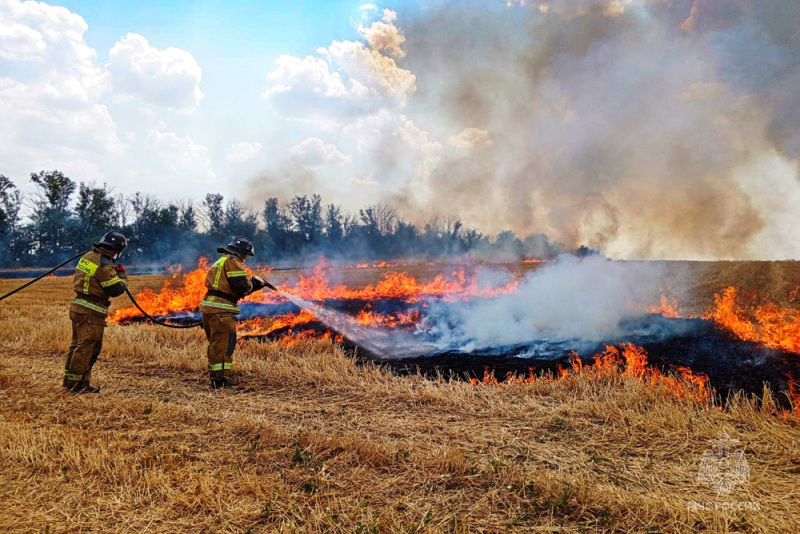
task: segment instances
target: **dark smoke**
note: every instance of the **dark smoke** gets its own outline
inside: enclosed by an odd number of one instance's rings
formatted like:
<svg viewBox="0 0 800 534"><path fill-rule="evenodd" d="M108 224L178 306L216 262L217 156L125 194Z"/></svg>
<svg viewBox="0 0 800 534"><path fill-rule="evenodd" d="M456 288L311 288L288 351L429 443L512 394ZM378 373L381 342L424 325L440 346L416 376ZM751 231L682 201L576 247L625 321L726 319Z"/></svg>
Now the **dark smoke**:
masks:
<svg viewBox="0 0 800 534"><path fill-rule="evenodd" d="M391 201L407 213L423 217L446 211L486 231L513 230L519 234L545 233L568 246L582 244L602 249L614 258L791 258L800 256L800 243L793 232L800 222L794 212L800 195L797 160L800 150L800 3L796 0L669 1L553 2L509 2L513 5L455 2L414 20L401 19L407 54L401 64L416 73L418 90L407 112L425 129L457 132L470 128L487 131L492 143L471 150L453 142L424 184L394 195Z"/></svg>

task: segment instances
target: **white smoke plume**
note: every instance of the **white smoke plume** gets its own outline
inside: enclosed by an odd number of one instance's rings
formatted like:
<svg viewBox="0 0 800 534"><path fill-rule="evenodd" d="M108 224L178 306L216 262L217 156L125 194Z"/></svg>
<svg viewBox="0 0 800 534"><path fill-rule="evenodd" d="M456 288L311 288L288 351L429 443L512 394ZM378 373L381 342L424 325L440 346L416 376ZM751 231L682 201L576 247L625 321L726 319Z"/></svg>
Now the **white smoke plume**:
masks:
<svg viewBox="0 0 800 534"><path fill-rule="evenodd" d="M444 303L431 305L429 315L429 334L442 349L456 349L468 352L480 349L540 341L569 340L599 342L612 340L621 334L620 323L628 319L644 316L649 306L657 304L660 297L659 285L665 274L663 264L640 262L615 262L596 256L581 258L564 255L554 262L529 274L514 293L491 299L481 299L455 305Z"/></svg>

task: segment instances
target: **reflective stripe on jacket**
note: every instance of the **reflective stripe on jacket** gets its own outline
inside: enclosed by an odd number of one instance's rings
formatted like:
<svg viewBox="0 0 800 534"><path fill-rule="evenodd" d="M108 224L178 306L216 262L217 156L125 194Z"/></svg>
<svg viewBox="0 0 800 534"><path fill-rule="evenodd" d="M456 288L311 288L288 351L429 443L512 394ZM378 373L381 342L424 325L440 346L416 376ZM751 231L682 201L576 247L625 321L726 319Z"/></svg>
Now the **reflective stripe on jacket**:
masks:
<svg viewBox="0 0 800 534"><path fill-rule="evenodd" d="M108 314L108 307L110 303L110 298L121 295L127 286L127 277L124 272L118 273L111 258L104 254L99 249L95 248L90 252L84 255L78 262L73 279L73 286L76 296L71 303L71 310L80 313L91 313L104 316Z"/></svg>
<svg viewBox="0 0 800 534"><path fill-rule="evenodd" d="M250 278L245 271L242 263L236 255L224 254L211 267L207 273L205 285L208 290L213 290L214 295L207 295L201 302L200 309L201 313L242 313L236 302L251 292L253 287ZM220 294L230 295L228 299Z"/></svg>

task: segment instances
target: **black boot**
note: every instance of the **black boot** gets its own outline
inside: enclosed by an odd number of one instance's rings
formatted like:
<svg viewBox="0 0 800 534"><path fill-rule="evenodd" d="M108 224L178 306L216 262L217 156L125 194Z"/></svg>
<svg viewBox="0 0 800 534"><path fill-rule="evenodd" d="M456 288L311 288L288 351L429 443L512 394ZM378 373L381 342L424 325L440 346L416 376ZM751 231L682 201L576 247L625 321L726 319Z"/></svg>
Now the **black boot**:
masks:
<svg viewBox="0 0 800 534"><path fill-rule="evenodd" d="M211 381L211 385L212 389L219 389L223 388L228 387L231 385L227 379L223 377L223 378L212 379Z"/></svg>
<svg viewBox="0 0 800 534"><path fill-rule="evenodd" d="M71 392L81 387L83 383L81 381L71 380L65 377L64 378L62 384L64 388Z"/></svg>
<svg viewBox="0 0 800 534"><path fill-rule="evenodd" d="M78 384L70 389L71 394L96 394L100 392L100 387L93 387L89 385L89 382L78 382Z"/></svg>

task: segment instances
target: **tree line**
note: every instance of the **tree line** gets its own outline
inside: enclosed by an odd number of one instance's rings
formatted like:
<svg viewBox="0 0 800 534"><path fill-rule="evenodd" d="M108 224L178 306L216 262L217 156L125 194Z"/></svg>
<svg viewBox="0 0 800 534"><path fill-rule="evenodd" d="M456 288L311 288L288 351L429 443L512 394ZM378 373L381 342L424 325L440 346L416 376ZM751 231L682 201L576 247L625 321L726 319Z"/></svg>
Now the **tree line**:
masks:
<svg viewBox="0 0 800 534"><path fill-rule="evenodd" d="M110 228L123 232L130 241L124 255L126 263L161 263L192 262L202 255L214 255L216 247L238 234L253 239L258 262L287 264L323 255L329 258L356 261L414 258L429 259L467 255L482 259L520 259L524 257L549 258L561 253L564 247L550 242L543 233L520 238L510 231L488 236L465 226L456 218L440 216L419 227L401 218L392 206L377 203L349 214L336 204L324 204L320 195L298 195L286 201L268 197L259 212L255 212L236 199L226 199L220 194L207 194L201 203L163 201L149 194L115 195L106 186L74 181L57 170L30 174L34 192L24 196L10 178L0 174L0 251L0 267L47 266L84 249Z"/></svg>

